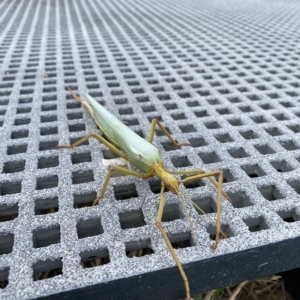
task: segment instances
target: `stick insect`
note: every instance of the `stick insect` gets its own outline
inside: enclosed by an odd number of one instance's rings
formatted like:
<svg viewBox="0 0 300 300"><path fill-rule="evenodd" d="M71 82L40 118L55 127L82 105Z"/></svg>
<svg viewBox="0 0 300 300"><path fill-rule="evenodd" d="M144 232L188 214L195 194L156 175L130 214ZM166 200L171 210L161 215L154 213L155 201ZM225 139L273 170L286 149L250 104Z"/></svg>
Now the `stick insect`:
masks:
<svg viewBox="0 0 300 300"><path fill-rule="evenodd" d="M164 192L167 187L173 193L178 195L180 199L187 196L179 187L180 183L185 183L197 180L203 178L207 178L214 184L217 189L217 216L216 227L216 232L215 241L212 247L213 251L217 248L221 231L220 225L221 203L221 198L222 194L230 201L226 193L222 189L223 175L221 170L207 172L200 170L174 171L169 171L165 170L160 152L152 143L156 126L158 126L174 145L179 146L191 146L191 143L179 143L173 138L162 124L156 119L152 119L148 140L143 139L108 111L94 99L90 95L86 94L87 102L81 99L70 88L69 91L77 101L85 107L103 133L104 137L96 133L92 133L81 139L71 145L60 145L56 148L73 148L81 144L92 137L105 145L113 152L133 165L143 173L117 166L110 167L101 191L92 204L97 205L99 201L103 196L109 183L113 171L117 171L122 173L140 178L150 178L157 175L161 180L160 200L156 220L156 225L165 241L179 270L183 280L186 292L186 299L191 299L188 279L176 253L161 223L165 202ZM173 174L184 174L189 176L179 181ZM218 176L217 183L213 178L213 176ZM198 206L197 208L203 212Z"/></svg>

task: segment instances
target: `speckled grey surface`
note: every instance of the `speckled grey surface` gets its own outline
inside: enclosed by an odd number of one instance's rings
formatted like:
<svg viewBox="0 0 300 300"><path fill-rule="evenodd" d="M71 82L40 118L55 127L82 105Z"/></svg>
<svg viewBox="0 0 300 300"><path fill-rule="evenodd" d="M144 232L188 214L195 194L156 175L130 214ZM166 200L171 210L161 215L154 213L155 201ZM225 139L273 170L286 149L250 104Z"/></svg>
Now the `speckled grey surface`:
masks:
<svg viewBox="0 0 300 300"><path fill-rule="evenodd" d="M300 152L299 126L300 108L299 18L300 6L297 1L164 1L48 1L0 1L0 212L1 216L18 214L16 219L0 222L0 280L9 280L8 286L0 291L1 299L29 299L173 266L174 262L155 224L159 196L151 191L148 181L125 176L113 177L104 198L97 207L74 208L74 203L91 202L100 189L107 172L102 160L106 149L95 140L73 150L54 150L56 144L67 144L97 129L91 118L70 96L66 90L69 86L82 95L87 91L134 130L147 137L151 118L159 116L178 141L190 141L194 146L179 149L171 148L166 136L156 136L154 143L162 152L166 168L175 169L174 164L182 169L224 170L226 182L223 186L233 200L233 206L223 199L222 225L231 237L222 241L215 252L210 249L212 243L207 230L211 226L208 220L197 213L190 203L186 203L195 231L194 246L176 250L181 262L185 263L259 246L299 236ZM206 179L198 187L183 189L201 205L209 202L208 211L215 207L216 191ZM126 256L125 242L150 240L154 254L131 259ZM80 264L82 255L92 250L99 254L108 249L110 263L97 267L83 269ZM137 228L121 229L118 214L139 210L143 212L145 225ZM169 235L190 231L190 224L185 217L163 224ZM44 280L34 280L34 274L63 266L63 274ZM133 184L136 191L128 191L136 197L123 200L116 200L115 191L128 184ZM166 192L167 205L178 202L177 197ZM58 207L56 213L40 214L38 210ZM78 238L78 232L88 237Z"/></svg>

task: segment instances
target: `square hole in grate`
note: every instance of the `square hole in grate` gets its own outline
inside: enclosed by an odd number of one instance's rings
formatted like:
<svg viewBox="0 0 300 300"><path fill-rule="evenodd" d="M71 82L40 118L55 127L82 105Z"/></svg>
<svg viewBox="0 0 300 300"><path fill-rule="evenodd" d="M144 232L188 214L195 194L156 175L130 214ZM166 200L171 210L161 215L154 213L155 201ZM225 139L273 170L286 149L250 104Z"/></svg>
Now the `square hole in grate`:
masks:
<svg viewBox="0 0 300 300"><path fill-rule="evenodd" d="M274 151L268 144L261 144L257 145L253 145L257 151L259 151L261 154L266 155L275 153L275 149Z"/></svg>
<svg viewBox="0 0 300 300"><path fill-rule="evenodd" d="M195 246L195 244L192 237L191 232L179 232L181 233L171 234L167 234L170 240L171 244L174 249L178 249L187 248Z"/></svg>
<svg viewBox="0 0 300 300"><path fill-rule="evenodd" d="M32 231L33 245L34 248L40 248L50 246L50 245L60 243L60 224L59 226L58 224L53 226L45 228L46 227L39 227Z"/></svg>
<svg viewBox="0 0 300 300"><path fill-rule="evenodd" d="M81 171L76 171L72 172L72 184L78 184L90 182L94 181L94 175L92 170L87 170L83 171L79 170Z"/></svg>
<svg viewBox="0 0 300 300"><path fill-rule="evenodd" d="M268 122L268 121L265 116L260 115L258 116L252 116L251 118L255 123L259 124Z"/></svg>
<svg viewBox="0 0 300 300"><path fill-rule="evenodd" d="M174 114L171 114L171 117L175 120L181 120L186 119L186 117L184 113L178 113Z"/></svg>
<svg viewBox="0 0 300 300"><path fill-rule="evenodd" d="M17 218L18 217L19 209L18 203L16 203L12 205L8 205L3 203L4 204L0 204L0 222L4 222L13 220Z"/></svg>
<svg viewBox="0 0 300 300"><path fill-rule="evenodd" d="M104 160L105 159L112 159L119 158L119 156L110 150L108 149L106 150L102 150Z"/></svg>
<svg viewBox="0 0 300 300"><path fill-rule="evenodd" d="M56 127L47 127L43 128L40 128L40 135L42 136L53 135L58 134L58 128Z"/></svg>
<svg viewBox="0 0 300 300"><path fill-rule="evenodd" d="M255 139L259 137L259 135L251 129L246 131L242 131L238 132L242 135L243 138L247 140L251 139Z"/></svg>
<svg viewBox="0 0 300 300"><path fill-rule="evenodd" d="M69 126L69 132L74 132L85 131L86 127L85 128L85 124L81 123L76 123L78 124L70 125Z"/></svg>
<svg viewBox="0 0 300 300"><path fill-rule="evenodd" d="M153 178L148 181L149 186L152 192L152 193L157 194L159 194L161 189L161 180L156 178ZM167 187L165 188L165 192L168 192L169 191Z"/></svg>
<svg viewBox="0 0 300 300"><path fill-rule="evenodd" d="M6 195L20 193L21 191L22 186L21 181L17 182L4 182L0 183L0 196L4 196Z"/></svg>
<svg viewBox="0 0 300 300"><path fill-rule="evenodd" d="M289 117L282 113L277 113L273 114L273 115L276 119L280 121L289 120Z"/></svg>
<svg viewBox="0 0 300 300"><path fill-rule="evenodd" d="M39 143L39 151L44 151L51 150L55 149L58 144L58 141L56 140L52 141L43 141Z"/></svg>
<svg viewBox="0 0 300 300"><path fill-rule="evenodd" d="M233 142L234 140L230 135L229 133L220 133L222 134L218 134L214 135L217 140L221 143Z"/></svg>
<svg viewBox="0 0 300 300"><path fill-rule="evenodd" d="M198 155L205 164L207 164L219 162L221 161L220 157L217 155L215 151L211 151L213 152L208 152L198 153Z"/></svg>
<svg viewBox="0 0 300 300"><path fill-rule="evenodd" d="M256 232L269 229L270 228L267 224L263 216L259 216L261 217L250 217L243 219L243 222L247 225L250 232Z"/></svg>
<svg viewBox="0 0 300 300"><path fill-rule="evenodd" d="M164 222L169 222L180 219L184 219L184 215L181 211L179 205L179 204L175 203L177 204L166 204L164 207L164 208L161 221Z"/></svg>
<svg viewBox="0 0 300 300"><path fill-rule="evenodd" d="M53 188L58 186L58 176L56 175L51 175L53 176L45 177L41 177L36 179L36 190L40 190L44 189Z"/></svg>
<svg viewBox="0 0 300 300"><path fill-rule="evenodd" d="M81 119L83 118L83 114L80 112L74 112L76 113L71 113L67 114L68 121L69 120Z"/></svg>
<svg viewBox="0 0 300 300"><path fill-rule="evenodd" d="M240 103L241 101L241 99L237 97L228 97L227 99L232 103Z"/></svg>
<svg viewBox="0 0 300 300"><path fill-rule="evenodd" d="M189 124L185 125L179 126L180 130L184 133L196 132L197 131L192 124Z"/></svg>
<svg viewBox="0 0 300 300"><path fill-rule="evenodd" d="M279 144L280 143L282 147L289 151L297 150L300 149L300 145L297 145L299 144L295 141L290 139L288 140L279 140Z"/></svg>
<svg viewBox="0 0 300 300"><path fill-rule="evenodd" d="M290 124L292 125L287 125L287 127L295 133L299 133L300 131L300 125L298 124Z"/></svg>
<svg viewBox="0 0 300 300"><path fill-rule="evenodd" d="M100 235L104 233L101 221L102 220L98 217L99 218L95 218L87 219L88 220L83 219L79 220L79 221L76 226L77 230L78 238L80 239L93 236Z"/></svg>
<svg viewBox="0 0 300 300"><path fill-rule="evenodd" d="M144 113L145 112L146 113L156 111L156 109L154 105L150 105L148 106L143 106L141 107Z"/></svg>
<svg viewBox="0 0 300 300"><path fill-rule="evenodd" d="M231 169L222 169L218 170L223 172L223 184L225 183L232 182L236 180L231 171L229 170ZM219 176L218 175L214 175L216 181L218 181Z"/></svg>
<svg viewBox="0 0 300 300"><path fill-rule="evenodd" d="M57 156L53 156L51 157L40 157L38 160L38 169L49 168L55 167L59 165L59 157Z"/></svg>
<svg viewBox="0 0 300 300"><path fill-rule="evenodd" d="M21 144L23 145L18 145L8 146L7 149L7 155L13 155L17 154L26 153L27 151L27 144Z"/></svg>
<svg viewBox="0 0 300 300"><path fill-rule="evenodd" d="M31 119L27 118L18 118L20 119L15 119L14 125L17 126L26 125L30 123L31 121Z"/></svg>
<svg viewBox="0 0 300 300"><path fill-rule="evenodd" d="M208 144L205 140L205 139L201 137L196 137L198 138L192 138L188 140L192 146L193 147L200 147L208 145Z"/></svg>
<svg viewBox="0 0 300 300"><path fill-rule="evenodd" d="M283 221L290 223L297 221L299 221L300 220L300 216L297 214L296 213L294 208L293 210L285 211L286 210L278 211L277 210L277 214L283 219Z"/></svg>
<svg viewBox="0 0 300 300"><path fill-rule="evenodd" d="M200 179L196 180L190 182L187 182L183 183L186 189L187 188L196 188L200 187L205 186L205 183ZM184 179L190 176L187 175L182 175L181 178L182 181Z"/></svg>
<svg viewBox="0 0 300 300"><path fill-rule="evenodd" d="M174 167L178 168L183 167L187 167L192 165L189 160L187 156L180 157L176 156L174 157L172 157L171 160L174 166Z"/></svg>
<svg viewBox="0 0 300 300"><path fill-rule="evenodd" d="M116 200L123 200L138 197L135 184L128 184L126 185L114 185L113 187Z"/></svg>
<svg viewBox="0 0 300 300"><path fill-rule="evenodd" d="M0 289L5 289L9 282L9 273L10 269L9 267L5 267L0 270Z"/></svg>
<svg viewBox="0 0 300 300"><path fill-rule="evenodd" d="M155 134L158 136L165 136L165 133L159 128L157 129L155 129ZM172 133L169 128L170 127L166 127L164 128L168 131L167 132L171 134Z"/></svg>
<svg viewBox="0 0 300 300"><path fill-rule="evenodd" d="M129 258L138 257L140 257L153 254L154 252L152 248L151 241L150 239L147 239L139 241L134 241L126 242L125 245L126 256Z"/></svg>
<svg viewBox="0 0 300 300"><path fill-rule="evenodd" d="M14 241L14 234L5 232L0 232L0 255L7 254L11 253L13 249Z"/></svg>
<svg viewBox="0 0 300 300"><path fill-rule="evenodd" d="M228 123L229 123L233 126L240 126L244 125L244 123L241 119L237 118L233 118L235 119L227 119Z"/></svg>
<svg viewBox="0 0 300 300"><path fill-rule="evenodd" d="M204 124L207 128L208 129L218 129L222 127L218 124L219 123L215 121L211 121L209 122L204 122Z"/></svg>
<svg viewBox="0 0 300 300"><path fill-rule="evenodd" d="M240 148L235 148L229 149L227 150L230 155L234 158L238 159L239 158L243 158L248 157L250 156L243 147L238 147Z"/></svg>
<svg viewBox="0 0 300 300"><path fill-rule="evenodd" d="M20 160L22 161L9 161L4 163L3 169L3 173L13 173L20 172L24 171L25 167L25 160Z"/></svg>
<svg viewBox="0 0 300 300"><path fill-rule="evenodd" d="M49 115L51 116L45 115L47 116L42 116L40 117L41 123L45 123L58 121L57 120L57 116L55 115Z"/></svg>
<svg viewBox="0 0 300 300"><path fill-rule="evenodd" d="M254 111L252 107L250 106L239 106L241 107L237 107L243 112L246 113L253 112Z"/></svg>
<svg viewBox="0 0 300 300"><path fill-rule="evenodd" d="M253 164L255 165L247 165L241 166L241 167L250 178L254 178L264 176L268 174L257 164Z"/></svg>
<svg viewBox="0 0 300 300"><path fill-rule="evenodd" d="M222 240L232 237L233 236L234 236L233 232L231 231L229 226L224 224L221 224L221 231L226 235L224 236L221 232L220 237L220 241L219 241L221 244ZM214 241L216 237L216 226L213 224L209 224L208 228L207 226L207 231L209 235L210 239Z"/></svg>
<svg viewBox="0 0 300 300"><path fill-rule="evenodd" d="M221 115L231 114L232 112L227 108L220 108L215 110Z"/></svg>
<svg viewBox="0 0 300 300"><path fill-rule="evenodd" d="M121 226L122 229L135 228L137 228L146 225L146 222L145 222L143 213L141 209L136 210L120 213L119 214L119 219Z"/></svg>
<svg viewBox="0 0 300 300"><path fill-rule="evenodd" d="M291 179L286 182L289 184L299 195L300 193L300 183L299 179Z"/></svg>
<svg viewBox="0 0 300 300"><path fill-rule="evenodd" d="M122 122L127 126L134 126L139 125L139 123L138 119L134 118L130 119L122 119Z"/></svg>
<svg viewBox="0 0 300 300"><path fill-rule="evenodd" d="M83 194L75 194L73 195L74 199L74 208L76 209L84 207L89 207L93 206L93 203L97 196L96 192L89 192L91 193Z"/></svg>
<svg viewBox="0 0 300 300"><path fill-rule="evenodd" d="M273 167L279 172L289 172L294 170L295 168L290 165L285 159L276 159L278 160L270 161L270 162Z"/></svg>
<svg viewBox="0 0 300 300"><path fill-rule="evenodd" d="M259 105L261 108L265 110L269 110L274 109L274 106L268 103L260 105Z"/></svg>
<svg viewBox="0 0 300 300"><path fill-rule="evenodd" d="M195 198L192 199L193 201L202 211L200 211L196 206L195 208L198 214L202 215L203 214L202 210L203 211L206 213L213 213L217 210L214 199L210 196L208 195L206 196L202 196Z"/></svg>
<svg viewBox="0 0 300 300"><path fill-rule="evenodd" d="M186 102L187 106L191 107L195 107L200 106L199 102L195 100L196 101L188 101Z"/></svg>
<svg viewBox="0 0 300 300"><path fill-rule="evenodd" d="M76 164L86 162L90 162L92 161L91 154L89 151L88 152L74 153L72 153L71 158L72 164Z"/></svg>
<svg viewBox="0 0 300 300"><path fill-rule="evenodd" d="M102 248L104 249L99 249L91 251L84 251L80 253L81 263L82 268L91 268L104 265L110 263L110 259L108 249L106 248Z"/></svg>
<svg viewBox="0 0 300 300"><path fill-rule="evenodd" d="M283 135L283 132L277 127L268 127L270 128L265 128L265 130L268 134L272 136L276 136Z"/></svg>
<svg viewBox="0 0 300 300"><path fill-rule="evenodd" d="M173 110L178 108L178 107L176 103L166 103L168 104L164 104L164 107L168 110Z"/></svg>
<svg viewBox="0 0 300 300"><path fill-rule="evenodd" d="M41 110L42 111L50 111L57 110L57 106L56 104L53 104L49 105L42 105Z"/></svg>
<svg viewBox="0 0 300 300"><path fill-rule="evenodd" d="M257 187L259 191L265 199L269 200L270 201L278 200L279 199L283 199L284 197L282 194L275 185L269 185L267 186L263 186Z"/></svg>
<svg viewBox="0 0 300 300"><path fill-rule="evenodd" d="M208 110L200 110L198 111L194 111L194 113L196 116L196 117L200 118L204 117L208 117L209 115L207 111Z"/></svg>
<svg viewBox="0 0 300 300"><path fill-rule="evenodd" d="M51 259L37 261L36 263L32 265L33 273L33 280L35 281L44 280L46 279L55 277L62 274L62 258L58 258L60 259L50 260Z"/></svg>
<svg viewBox="0 0 300 300"><path fill-rule="evenodd" d="M180 149L178 148L180 147L176 146L168 140L169 141L163 142L161 142L161 144L165 151L172 151Z"/></svg>
<svg viewBox="0 0 300 300"><path fill-rule="evenodd" d="M232 201L232 204L234 208L241 208L251 206L253 206L253 204L245 191L239 190L240 191L230 192L232 191L227 191L227 193L229 197Z"/></svg>
<svg viewBox="0 0 300 300"><path fill-rule="evenodd" d="M51 198L40 199L42 198L35 199L35 214L38 215L43 215L47 214L54 213L58 212L58 208L59 206L58 201L58 197L49 197Z"/></svg>
<svg viewBox="0 0 300 300"><path fill-rule="evenodd" d="M31 107L18 107L16 112L17 114L30 113L32 109Z"/></svg>
<svg viewBox="0 0 300 300"><path fill-rule="evenodd" d="M11 139L17 139L24 138L28 137L29 133L29 131L27 130L22 130L18 131L12 131L11 135Z"/></svg>

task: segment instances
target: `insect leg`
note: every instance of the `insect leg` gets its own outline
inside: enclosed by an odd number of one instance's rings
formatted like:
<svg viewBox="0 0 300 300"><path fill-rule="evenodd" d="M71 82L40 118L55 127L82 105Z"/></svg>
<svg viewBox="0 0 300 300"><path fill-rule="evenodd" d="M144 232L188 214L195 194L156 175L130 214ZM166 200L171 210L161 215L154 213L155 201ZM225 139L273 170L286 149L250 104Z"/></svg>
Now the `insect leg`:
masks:
<svg viewBox="0 0 300 300"><path fill-rule="evenodd" d="M223 172L219 170L215 171L212 171L199 174L190 176L181 180L179 180L180 183L184 183L189 182L203 178L218 175L218 180L217 187L218 191L217 196L217 211L216 230L216 235L215 242L211 249L215 250L218 246L219 238L221 231L221 225L220 221L221 213L221 204L222 188L223 176Z"/></svg>
<svg viewBox="0 0 300 300"><path fill-rule="evenodd" d="M126 155L111 143L105 139L100 135L98 134L92 133L88 135L79 140L71 145L60 145L56 146L56 149L63 148L73 148L83 143L89 139L93 137L97 139L99 142L104 144L105 145L116 154L121 157L127 160L128 160Z"/></svg>
<svg viewBox="0 0 300 300"><path fill-rule="evenodd" d="M160 200L156 221L156 225L160 231L172 255L173 259L174 259L182 277L184 284L186 292L186 299L188 300L192 299L190 297L190 292L188 279L183 268L175 251L173 248L171 243L163 227L162 226L161 221L164 208L165 200L164 192L165 188L165 185L162 181L162 184L160 194Z"/></svg>
<svg viewBox="0 0 300 300"><path fill-rule="evenodd" d="M150 126L150 130L148 138L148 142L151 143L152 143L155 131L155 127L156 125L160 127L160 128L163 132L170 140L175 146L190 146L192 145L188 142L184 143L179 143L175 140L161 123L155 118L153 118Z"/></svg>
<svg viewBox="0 0 300 300"><path fill-rule="evenodd" d="M100 193L94 201L93 204L93 206L97 205L99 201L103 196L106 190L111 177L113 171L118 171L128 175L131 175L136 177L143 178L144 176L144 174L131 170L117 166L113 166L109 168L109 171L103 184L103 186Z"/></svg>
<svg viewBox="0 0 300 300"><path fill-rule="evenodd" d="M191 170L175 171L168 171L168 173L175 174L205 174L206 172L206 171L199 169L195 170ZM208 177L208 178L213 185L217 188L218 188L218 184L214 179L213 177ZM232 203L232 201L228 195L223 189L222 191L222 195L231 203Z"/></svg>

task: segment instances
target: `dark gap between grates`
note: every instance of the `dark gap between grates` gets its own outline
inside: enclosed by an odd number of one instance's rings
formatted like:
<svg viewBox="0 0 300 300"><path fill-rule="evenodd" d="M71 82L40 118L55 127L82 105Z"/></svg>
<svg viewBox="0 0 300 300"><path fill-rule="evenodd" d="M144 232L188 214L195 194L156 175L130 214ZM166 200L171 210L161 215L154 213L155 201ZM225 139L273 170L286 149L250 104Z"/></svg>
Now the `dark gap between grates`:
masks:
<svg viewBox="0 0 300 300"><path fill-rule="evenodd" d="M45 177L37 178L36 181L36 190L40 190L44 189L53 188L58 186L58 176L56 175L54 175L49 177Z"/></svg>
<svg viewBox="0 0 300 300"><path fill-rule="evenodd" d="M255 205L251 202L251 201L249 197L245 191L239 190L240 191L230 192L232 191L227 191L227 193L231 200L234 208L239 208L251 206Z"/></svg>
<svg viewBox="0 0 300 300"><path fill-rule="evenodd" d="M90 162L92 161L91 154L89 151L88 152L74 153L72 153L71 158L72 164L76 164L86 162Z"/></svg>
<svg viewBox="0 0 300 300"><path fill-rule="evenodd" d="M205 186L205 184L201 179L197 179L199 180L195 180L190 182L183 183L184 187L189 189L192 188L196 188ZM190 176L187 175L182 175L181 178L182 181L184 179Z"/></svg>
<svg viewBox="0 0 300 300"><path fill-rule="evenodd" d="M211 151L213 152L208 152L198 153L198 155L202 161L206 164L216 163L221 161L220 157L217 155L215 151Z"/></svg>
<svg viewBox="0 0 300 300"><path fill-rule="evenodd" d="M0 184L0 195L3 196L13 194L20 193L22 188L22 183L20 182L3 182L1 183Z"/></svg>
<svg viewBox="0 0 300 300"><path fill-rule="evenodd" d="M292 180L288 180L287 182L299 195L300 193L300 183L299 179L294 179Z"/></svg>
<svg viewBox="0 0 300 300"><path fill-rule="evenodd" d="M4 222L13 220L17 218L19 213L19 208L18 203L12 205L8 205L4 203L2 204L0 204L0 222Z"/></svg>
<svg viewBox="0 0 300 300"><path fill-rule="evenodd" d="M60 243L60 224L59 226L58 224L51 227L46 228L42 227L36 228L36 229L32 231L32 235L33 247L36 248L46 247L51 245L54 244Z"/></svg>
<svg viewBox="0 0 300 300"><path fill-rule="evenodd" d="M195 246L195 244L193 240L191 232L179 232L181 233L171 234L167 234L173 248L176 249L187 248Z"/></svg>
<svg viewBox="0 0 300 300"><path fill-rule="evenodd" d="M125 245L126 256L129 258L138 257L140 257L153 254L154 252L152 248L151 241L150 239L144 239L146 240L134 241L126 242Z"/></svg>
<svg viewBox="0 0 300 300"><path fill-rule="evenodd" d="M160 129L155 129L155 133L158 137L163 136L165 136L165 133ZM165 127L165 128L172 136L172 131L168 128L170 127Z"/></svg>
<svg viewBox="0 0 300 300"><path fill-rule="evenodd" d="M58 210L59 205L58 202L58 197L52 197L54 198L39 199L35 199L35 214L38 215L43 215L51 213L56 213Z"/></svg>
<svg viewBox="0 0 300 300"><path fill-rule="evenodd" d="M59 144L57 140L53 140L55 141L46 141L40 142L39 147L39 151L44 151L51 150L55 149L58 144Z"/></svg>
<svg viewBox="0 0 300 300"><path fill-rule="evenodd" d="M149 186L151 190L154 194L159 194L161 190L161 180L157 178L153 178L148 181L149 185ZM165 188L165 192L168 192L169 191L167 187Z"/></svg>
<svg viewBox="0 0 300 300"><path fill-rule="evenodd" d="M274 151L268 144L265 144L261 145L254 145L255 149L261 153L261 154L266 155L275 153L275 149Z"/></svg>
<svg viewBox="0 0 300 300"><path fill-rule="evenodd" d="M137 228L146 225L143 213L141 209L136 210L127 212L119 213L119 219L121 226L122 229L135 228Z"/></svg>
<svg viewBox="0 0 300 300"><path fill-rule="evenodd" d="M0 289L5 289L7 286L9 282L9 276L10 268L8 267L6 267L1 270L0 271Z"/></svg>
<svg viewBox="0 0 300 300"><path fill-rule="evenodd" d="M7 254L11 253L13 249L14 241L14 234L5 232L0 232L0 255Z"/></svg>
<svg viewBox="0 0 300 300"><path fill-rule="evenodd" d="M97 196L96 192L89 192L91 193L83 194L75 194L73 195L74 199L74 208L78 209L79 208L86 207L90 207L92 206L94 201Z"/></svg>
<svg viewBox="0 0 300 300"><path fill-rule="evenodd" d="M221 134L218 134L214 135L217 140L221 143L224 143L233 142L234 140L230 135L229 133L225 133Z"/></svg>
<svg viewBox="0 0 300 300"><path fill-rule="evenodd" d="M221 169L218 171L222 171L223 173L223 184L225 183L232 182L236 180L232 173L229 169ZM219 177L220 176L216 175L214 177L217 182L219 178Z"/></svg>
<svg viewBox="0 0 300 300"><path fill-rule="evenodd" d="M275 185L268 185L270 186L265 186L257 187L259 191L265 199L269 200L270 201L279 200L277 199L282 199L285 197L282 194Z"/></svg>
<svg viewBox="0 0 300 300"><path fill-rule="evenodd" d="M138 197L135 184L129 184L127 185L114 185L113 187L116 200L123 200Z"/></svg>
<svg viewBox="0 0 300 300"><path fill-rule="evenodd" d="M81 263L82 268L91 268L105 265L109 263L110 263L110 259L108 249L106 248L102 249L100 249L91 251L87 250L80 253Z"/></svg>
<svg viewBox="0 0 300 300"><path fill-rule="evenodd" d="M221 225L221 229L225 236L222 234L220 234L220 243L223 240L231 237L234 236L228 225L222 224ZM216 236L216 226L214 224L210 224L207 228L207 232L209 233L209 236L211 240L215 240Z"/></svg>
<svg viewBox="0 0 300 300"><path fill-rule="evenodd" d="M27 151L27 144L22 144L24 145L20 145L8 146L7 149L7 155L14 155L24 153L28 152Z"/></svg>
<svg viewBox="0 0 300 300"><path fill-rule="evenodd" d="M54 156L52 157L40 157L38 160L38 169L50 168L55 167L59 165L59 158L58 156Z"/></svg>
<svg viewBox="0 0 300 300"><path fill-rule="evenodd" d="M268 174L257 164L253 164L255 165L247 165L241 166L241 167L250 178L252 178L264 176Z"/></svg>
<svg viewBox="0 0 300 300"><path fill-rule="evenodd" d="M193 148L194 147L200 147L207 146L208 144L205 140L204 138L200 137L196 138L192 138L188 139L188 142L190 142Z"/></svg>
<svg viewBox="0 0 300 300"><path fill-rule="evenodd" d="M20 160L22 161L13 161L5 162L3 168L3 173L13 173L20 172L24 171L25 167L25 160Z"/></svg>
<svg viewBox="0 0 300 300"><path fill-rule="evenodd" d="M265 130L269 135L274 136L278 136L283 135L283 134L282 130L277 127L267 127L269 128L265 128Z"/></svg>
<svg viewBox="0 0 300 300"><path fill-rule="evenodd" d="M187 156L179 157L175 156L177 157L172 157L171 160L175 168L187 167L192 165Z"/></svg>
<svg viewBox="0 0 300 300"><path fill-rule="evenodd" d="M300 131L300 125L298 124L294 124L290 125L287 125L287 127L295 133L299 133Z"/></svg>
<svg viewBox="0 0 300 300"><path fill-rule="evenodd" d="M298 221L300 220L300 216L297 214L296 213L294 208L293 210L285 211L286 210L278 211L277 212L277 213L283 220L284 221L288 223L292 223L293 222Z"/></svg>
<svg viewBox="0 0 300 300"><path fill-rule="evenodd" d="M259 135L252 130L248 130L244 131L240 131L240 133L244 139L248 140L253 139L255 139L259 137Z"/></svg>
<svg viewBox="0 0 300 300"><path fill-rule="evenodd" d="M77 123L79 124L69 125L69 130L70 132L74 132L85 131L86 129L85 124L81 123Z"/></svg>
<svg viewBox="0 0 300 300"><path fill-rule="evenodd" d="M81 136L83 137L74 138L70 138L70 145L71 145L76 142L83 138L84 137L86 136ZM86 141L75 147L80 147L82 146L89 145L89 141L87 139Z"/></svg>
<svg viewBox="0 0 300 300"><path fill-rule="evenodd" d="M42 136L53 135L58 134L58 128L56 127L47 127L43 128L40 128L40 135ZM54 149L58 144L57 141L55 145L53 143L53 148L50 149Z"/></svg>
<svg viewBox="0 0 300 300"><path fill-rule="evenodd" d="M214 199L210 196L202 196L192 199L193 201L202 211L200 211L196 206L195 208L198 214L203 215L203 211L206 213L212 213L216 212L217 209L216 206Z"/></svg>
<svg viewBox="0 0 300 300"><path fill-rule="evenodd" d="M170 222L175 220L184 219L184 215L181 211L179 207L179 204L166 204L164 207L163 213L161 221L164 222Z"/></svg>
<svg viewBox="0 0 300 300"><path fill-rule="evenodd" d="M259 216L261 217L249 217L245 219L243 219L243 222L247 225L250 232L257 232L262 230L266 230L270 228L267 224L263 216Z"/></svg>
<svg viewBox="0 0 300 300"><path fill-rule="evenodd" d="M289 172L294 170L294 166L293 168L286 160L282 159L277 159L279 160L270 161L270 164L275 168L277 172Z"/></svg>
<svg viewBox="0 0 300 300"><path fill-rule="evenodd" d="M289 151L297 150L300 149L300 145L298 145L298 143L296 141L292 140L280 140L279 142L283 148L284 148Z"/></svg>
<svg viewBox="0 0 300 300"><path fill-rule="evenodd" d="M229 149L227 150L230 155L234 158L238 159L239 158L243 158L248 157L250 156L243 147L238 147L240 148L235 148Z"/></svg>
<svg viewBox="0 0 300 300"><path fill-rule="evenodd" d="M80 184L94 181L94 176L92 170L89 170L85 171L76 171L72 172L72 184Z"/></svg>
<svg viewBox="0 0 300 300"><path fill-rule="evenodd" d="M86 219L88 220L83 219L78 222L76 226L77 230L78 238L80 239L92 236L100 235L104 233L100 218L93 218L91 219Z"/></svg>
<svg viewBox="0 0 300 300"><path fill-rule="evenodd" d="M33 280L35 281L44 280L55 277L62 274L62 266L63 266L62 262L62 258L58 258L60 259L52 260L49 259L45 260L41 260L32 265L33 273Z"/></svg>

